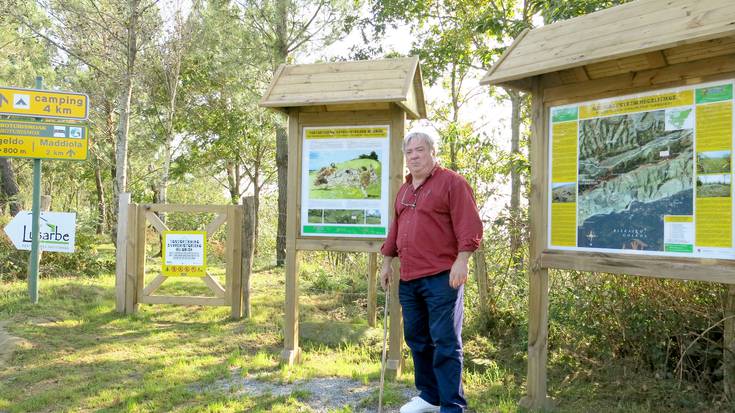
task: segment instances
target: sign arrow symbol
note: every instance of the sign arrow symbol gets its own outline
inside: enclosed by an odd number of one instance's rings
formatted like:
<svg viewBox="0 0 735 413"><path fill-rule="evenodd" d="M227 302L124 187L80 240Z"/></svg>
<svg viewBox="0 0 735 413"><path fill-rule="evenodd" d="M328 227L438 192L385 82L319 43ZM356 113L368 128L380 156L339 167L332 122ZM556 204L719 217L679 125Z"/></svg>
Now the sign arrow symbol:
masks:
<svg viewBox="0 0 735 413"><path fill-rule="evenodd" d="M0 107L4 106L3 105L3 103L9 103L9 102L6 97L2 94L0 94Z"/></svg>

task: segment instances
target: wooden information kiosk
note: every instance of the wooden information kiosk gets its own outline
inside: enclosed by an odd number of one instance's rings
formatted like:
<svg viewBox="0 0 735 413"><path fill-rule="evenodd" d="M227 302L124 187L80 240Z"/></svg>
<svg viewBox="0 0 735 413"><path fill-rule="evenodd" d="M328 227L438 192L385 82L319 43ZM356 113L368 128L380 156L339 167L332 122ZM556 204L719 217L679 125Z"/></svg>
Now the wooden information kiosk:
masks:
<svg viewBox="0 0 735 413"><path fill-rule="evenodd" d="M286 292L283 361L290 364L300 361L298 286L299 252L304 250L362 252L371 253L370 288L375 289L376 258L393 218L393 203L398 190L404 179L404 164L402 148L406 119L420 119L426 116L421 74L418 58L297 65L281 65L259 105L280 110L288 114L288 173L286 267ZM402 317L396 288L390 290L390 347L387 364L389 373L399 375L402 365ZM393 286L399 281L396 270Z"/></svg>
<svg viewBox="0 0 735 413"><path fill-rule="evenodd" d="M546 374L548 323L548 268L718 282L735 284L735 254L732 191L733 116L735 67L735 4L730 0L640 0L521 33L483 80L483 84L518 89L532 94L531 181L530 210L529 329L527 394L521 404L535 409L548 407ZM733 323L725 323L725 348L734 349ZM726 351L726 391L734 373Z"/></svg>

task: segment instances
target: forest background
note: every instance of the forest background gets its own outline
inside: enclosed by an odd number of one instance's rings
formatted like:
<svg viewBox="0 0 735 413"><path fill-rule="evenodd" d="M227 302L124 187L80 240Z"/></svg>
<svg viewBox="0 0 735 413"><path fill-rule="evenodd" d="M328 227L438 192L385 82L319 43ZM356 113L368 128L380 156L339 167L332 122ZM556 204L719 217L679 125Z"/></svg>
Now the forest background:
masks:
<svg viewBox="0 0 735 413"><path fill-rule="evenodd" d="M43 76L45 88L87 93L90 98L90 154L86 162L44 161L42 193L52 197L51 210L77 212L77 253L43 255L43 277L95 278L114 270L114 261L102 246L114 243L119 193L130 192L137 203L240 204L244 196L255 196L257 210L256 267L280 270L285 256L286 117L257 105L279 64L397 57L419 55L427 89L429 120L441 138L440 158L443 165L464 175L472 185L483 214L485 244L474 260L485 261L490 281L486 291L469 281L466 332L468 368L483 372L501 360L508 361L512 379L522 388L527 337L527 230L529 97L514 90L479 87L479 78L523 29L566 19L626 2L622 0L189 0L4 0L0 5L0 86L33 87L35 76ZM725 409L730 395L722 389L722 333L726 288L715 284L562 271L551 272L550 359L552 394L573 383L584 384L561 398L593 398L601 380L612 394L633 376L641 386L626 388L624 397L631 400L668 400L661 408L682 410ZM338 292L364 281L365 255L355 253L311 253L303 277L325 292ZM0 157L0 224L4 225L20 210L31 208L32 161ZM26 279L27 257L3 237L0 241L0 284L11 285ZM171 226L188 227L202 225L196 219L171 216ZM330 268L334 273L322 274L315 268Z"/></svg>

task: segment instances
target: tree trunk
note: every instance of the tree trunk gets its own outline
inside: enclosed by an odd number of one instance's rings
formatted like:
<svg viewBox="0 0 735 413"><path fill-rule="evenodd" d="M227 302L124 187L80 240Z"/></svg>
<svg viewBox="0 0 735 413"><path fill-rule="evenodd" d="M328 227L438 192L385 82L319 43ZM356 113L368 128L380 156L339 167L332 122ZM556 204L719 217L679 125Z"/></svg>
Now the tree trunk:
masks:
<svg viewBox="0 0 735 413"><path fill-rule="evenodd" d="M104 231L104 227L107 220L107 213L106 209L104 191L104 187L99 160L95 156L94 169L95 183L97 195L98 211L98 216L96 226L96 233L101 235Z"/></svg>
<svg viewBox="0 0 735 413"><path fill-rule="evenodd" d="M128 38L127 51L127 65L122 84L123 86L123 92L120 96L118 103L119 122L118 123L116 149L115 159L116 171L114 186L114 192L113 207L117 217L117 208L119 201L119 193L127 191L128 139L130 110L132 95L134 70L137 52L137 41L138 11L140 0L129 0L128 4L130 14L127 29ZM113 242L116 242L116 224L112 236Z"/></svg>
<svg viewBox="0 0 735 413"><path fill-rule="evenodd" d="M19 189L16 177L12 167L12 162L10 158L0 158L0 172L2 176L2 191L4 195L4 198L10 206L10 212L12 216L18 215L22 208L21 201L18 196L19 192Z"/></svg>
<svg viewBox="0 0 735 413"><path fill-rule="evenodd" d="M278 189L278 215L276 249L276 266L285 266L286 250L287 191L288 163L288 136L285 127L279 126L276 130L276 158ZM274 72L278 65L285 62L288 56L288 0L277 0L277 11L278 15L276 24L275 59Z"/></svg>
<svg viewBox="0 0 735 413"><path fill-rule="evenodd" d="M510 212L510 253L512 258L513 266L517 269L520 264L520 260L518 254L521 243L521 230L522 226L520 220L520 200L521 184L520 169L517 160L520 155L520 136L521 108L522 98L519 92L512 90L507 90L512 105L511 122L511 189Z"/></svg>

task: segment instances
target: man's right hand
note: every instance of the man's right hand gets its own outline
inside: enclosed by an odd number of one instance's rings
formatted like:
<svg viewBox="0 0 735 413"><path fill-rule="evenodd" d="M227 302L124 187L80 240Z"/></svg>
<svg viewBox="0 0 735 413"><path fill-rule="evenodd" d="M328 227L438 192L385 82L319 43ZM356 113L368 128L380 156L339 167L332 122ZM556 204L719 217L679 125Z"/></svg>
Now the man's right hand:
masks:
<svg viewBox="0 0 735 413"><path fill-rule="evenodd" d="M390 280L393 275L393 269L391 264L392 258L385 256L383 262L381 270L380 279L381 286L385 291L390 284Z"/></svg>

